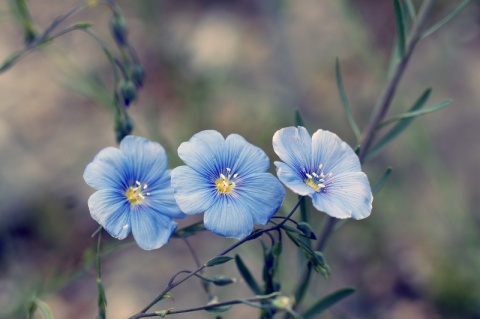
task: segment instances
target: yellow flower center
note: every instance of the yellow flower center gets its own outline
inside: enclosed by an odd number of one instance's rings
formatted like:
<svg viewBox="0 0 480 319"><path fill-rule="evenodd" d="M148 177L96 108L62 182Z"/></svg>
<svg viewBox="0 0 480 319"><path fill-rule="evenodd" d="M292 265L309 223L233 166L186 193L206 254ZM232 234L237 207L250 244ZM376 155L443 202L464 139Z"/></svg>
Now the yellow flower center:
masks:
<svg viewBox="0 0 480 319"><path fill-rule="evenodd" d="M136 181L136 187L132 186L128 188L125 194L126 197L130 203L134 205L142 203L145 200L146 196L150 195L150 193L146 192L144 192L147 187L147 184L141 184L140 182Z"/></svg>
<svg viewBox="0 0 480 319"><path fill-rule="evenodd" d="M323 169L323 164L320 164L318 168L315 172L307 173L304 167L302 170L305 176L304 181L304 183L313 189L316 193L322 192L325 188L325 180L327 177L331 177L333 175L331 172L327 175L325 175L322 169Z"/></svg>
<svg viewBox="0 0 480 319"><path fill-rule="evenodd" d="M232 169L228 168L226 170L226 175L222 173L221 173L219 178L215 180L215 184L217 188L217 191L222 194L230 194L234 189L236 185L234 181L233 181L236 177L237 179L238 174L233 174L233 176L230 174Z"/></svg>

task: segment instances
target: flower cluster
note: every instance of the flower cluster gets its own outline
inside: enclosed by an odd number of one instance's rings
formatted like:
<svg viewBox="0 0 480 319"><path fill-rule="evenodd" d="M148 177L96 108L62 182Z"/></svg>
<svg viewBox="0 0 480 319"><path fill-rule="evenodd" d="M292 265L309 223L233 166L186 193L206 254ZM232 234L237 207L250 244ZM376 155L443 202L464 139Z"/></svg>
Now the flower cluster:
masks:
<svg viewBox="0 0 480 319"><path fill-rule="evenodd" d="M178 155L186 165L167 170L167 157L162 145L140 137L128 136L123 139L119 149L111 147L103 149L86 168L84 178L88 185L98 190L90 198L88 203L91 215L113 238L124 239L132 231L134 238L142 249L157 249L167 242L178 225L172 220L204 212L204 227L216 234L226 237L240 239L249 235L253 230L255 224L266 225L280 207L285 196L285 190L280 181L297 194L311 197L315 208L333 217L340 218L352 217L356 219L367 217L371 211L373 198L367 177L361 170L359 159L351 148L337 136L331 132L319 130L311 137L304 127L289 127L277 131L273 138L273 148L282 161L275 162L278 178L267 172L271 162L263 150L247 142L241 135L233 134L225 138L218 131L208 130L197 133L189 141L182 143L178 149Z"/></svg>

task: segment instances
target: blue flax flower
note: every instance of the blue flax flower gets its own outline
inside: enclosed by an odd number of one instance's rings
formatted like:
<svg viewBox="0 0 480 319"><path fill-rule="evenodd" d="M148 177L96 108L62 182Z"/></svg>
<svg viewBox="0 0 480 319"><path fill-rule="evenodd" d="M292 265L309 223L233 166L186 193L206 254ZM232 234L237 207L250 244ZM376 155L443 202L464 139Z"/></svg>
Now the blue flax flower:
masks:
<svg viewBox="0 0 480 319"><path fill-rule="evenodd" d="M134 136L127 136L120 142L120 149L108 147L99 152L91 163L87 165L84 174L84 179L88 185L98 190L89 198L88 203L91 215L110 235L118 239L125 239L131 230L139 247L146 250L156 249L167 243L172 233L178 225L171 218L181 218L186 216L180 210L174 198L170 180L171 170L166 170L167 158L165 151L161 145L143 138Z"/></svg>
<svg viewBox="0 0 480 319"><path fill-rule="evenodd" d="M204 226L212 232L225 237L241 239L250 234L254 224L265 225L280 206L285 195L285 190L276 177L266 171L269 166L269 160L266 154L259 148L249 143L242 137L236 134L229 135L226 139L217 131L210 130L197 133L187 142L182 143L178 150L179 157L188 165L175 168L172 173L172 185L174 189L175 198L182 211L190 215L204 212Z"/></svg>
<svg viewBox="0 0 480 319"><path fill-rule="evenodd" d="M359 159L353 150L334 133L318 129L311 138L305 127L288 127L277 131L273 138L273 149L283 162L275 162L278 178L288 187L297 194L311 197L315 208L333 217L361 219L371 214L373 196L367 176L361 170Z"/></svg>

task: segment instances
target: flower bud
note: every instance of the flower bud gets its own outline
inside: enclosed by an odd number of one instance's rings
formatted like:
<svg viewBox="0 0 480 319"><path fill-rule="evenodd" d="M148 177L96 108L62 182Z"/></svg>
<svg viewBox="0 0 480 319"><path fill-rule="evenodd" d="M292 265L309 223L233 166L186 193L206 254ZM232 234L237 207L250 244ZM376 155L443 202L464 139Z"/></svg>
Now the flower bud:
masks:
<svg viewBox="0 0 480 319"><path fill-rule="evenodd" d="M123 46L127 44L127 26L125 18L120 14L115 14L110 22L110 26L112 35L114 39L118 45Z"/></svg>
<svg viewBox="0 0 480 319"><path fill-rule="evenodd" d="M144 82L145 77L145 73L143 68L142 65L138 64L134 64L131 70L131 74L130 75L133 82L136 86L138 88L142 87Z"/></svg>
<svg viewBox="0 0 480 319"><path fill-rule="evenodd" d="M132 81L123 81L120 83L119 90L120 94L125 106L129 106L136 98L136 88Z"/></svg>
<svg viewBox="0 0 480 319"><path fill-rule="evenodd" d="M118 144L122 141L125 136L130 135L133 130L134 125L133 124L132 120L128 117L126 118L119 118L116 120L115 129L116 137Z"/></svg>

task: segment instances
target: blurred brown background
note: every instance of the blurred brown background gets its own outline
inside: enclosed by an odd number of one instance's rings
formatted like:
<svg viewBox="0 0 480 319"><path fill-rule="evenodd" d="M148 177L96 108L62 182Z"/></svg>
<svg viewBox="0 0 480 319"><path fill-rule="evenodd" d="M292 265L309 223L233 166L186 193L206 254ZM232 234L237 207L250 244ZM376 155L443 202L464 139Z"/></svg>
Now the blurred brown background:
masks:
<svg viewBox="0 0 480 319"><path fill-rule="evenodd" d="M341 62L345 87L360 127L365 125L376 99L384 85L395 26L391 1L373 0L342 1L204 0L178 1L144 0L118 2L127 18L129 37L146 69L147 78L138 100L129 110L136 123L135 133L161 142L169 153L170 168L181 163L175 151L179 144L204 128L215 129L226 135L237 132L265 150L276 161L270 142L275 130L293 124L294 108L300 109L312 134L317 128L332 130L352 145L356 142L347 124L336 90L334 65L337 55ZM427 87L434 88L430 103L451 97L454 102L447 109L418 119L404 134L364 168L373 184L389 164L395 169L386 186L375 199L373 213L366 220L349 222L332 237L325 253L333 272L330 279L314 279L308 302L339 288L352 285L359 290L321 318L480 318L480 164L479 128L480 112L480 4L474 1L453 21L418 45L392 106L391 115L407 110ZM26 56L0 79L0 318L24 318L24 300L35 293L50 306L56 318L94 318L96 314L96 284L93 270L73 280L66 279L82 265L86 249L92 251L96 241L90 237L97 227L88 212L87 199L93 192L82 179L84 167L101 148L115 145L112 114L102 103L111 84L111 69L99 46L84 33L73 33L56 40L54 44ZM157 295L177 269L195 267L183 241L173 240L160 250L145 252L134 246L115 252L104 260L104 279L108 300L108 317L114 319L133 315ZM9 13L7 1L0 1L0 61L23 46L23 33ZM27 3L37 25L42 28L76 3L72 1L32 0ZM191 307L204 304L206 298L196 280L173 291L177 299L158 305L158 309ZM113 46L108 28L111 12L100 5L82 12L67 22L94 21L94 30ZM232 243L204 232L193 243L203 261ZM287 279L282 290L288 294L295 283L296 251L286 251L281 271ZM251 243L238 250L252 268L260 268L259 244ZM222 299L252 296L241 281L232 287L216 288ZM430 25L443 17L459 2L437 1ZM238 305L223 318L255 318L257 310ZM171 318L215 318L215 314L202 312L175 316ZM239 278L232 264L214 270ZM289 192L284 210L292 208L296 197ZM323 216L318 212L313 221L320 230ZM181 222L182 227L199 219L191 218ZM117 242L106 238L107 245Z"/></svg>

